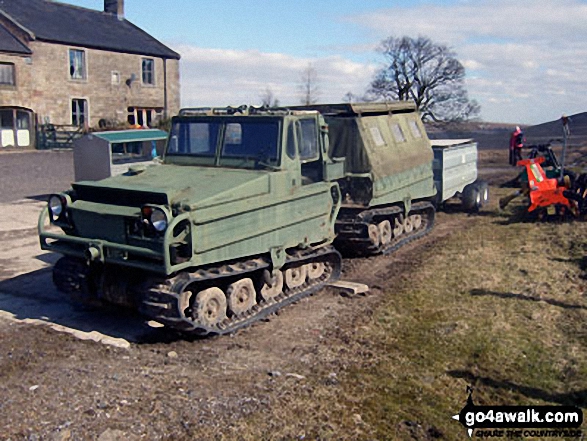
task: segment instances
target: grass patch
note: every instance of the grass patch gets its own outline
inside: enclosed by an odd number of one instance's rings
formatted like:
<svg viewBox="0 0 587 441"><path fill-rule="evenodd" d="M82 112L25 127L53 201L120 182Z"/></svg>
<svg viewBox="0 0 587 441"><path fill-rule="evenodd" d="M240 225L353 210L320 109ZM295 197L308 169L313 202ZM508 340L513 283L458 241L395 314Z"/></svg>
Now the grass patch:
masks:
<svg viewBox="0 0 587 441"><path fill-rule="evenodd" d="M219 429L210 429L216 439L363 439L367 440L466 439L466 433L460 424L450 418L465 405L467 385L473 386L475 403L481 405L532 405L551 404L587 406L587 302L585 296L585 266L587 223L578 222L563 224L521 222L519 216L525 206L523 200L517 200L504 212L488 210L479 216L445 215L444 221L457 219L454 233L393 257L378 257L372 268L370 261L356 263L362 271L389 272L388 280L372 287L376 294L369 297L339 300L349 304L348 310L311 351L290 368L303 375L303 379L280 377L259 379L254 397L259 404L245 415L240 414ZM512 189L492 189L494 204ZM208 433L199 427L200 436Z"/></svg>
<svg viewBox="0 0 587 441"><path fill-rule="evenodd" d="M376 364L361 363L352 370L350 388L357 383L368 385L362 407L377 439L447 438L460 440L464 428L449 418L465 404L467 384L475 388L474 398L477 404L561 404L587 406L586 343L584 326L587 308L584 289L584 265L586 224L577 222L566 224L509 222L511 213L494 212L487 216L476 218L474 227L446 239L435 247L435 253L427 259L400 292L389 293L374 318L374 323L364 337L381 356Z"/></svg>

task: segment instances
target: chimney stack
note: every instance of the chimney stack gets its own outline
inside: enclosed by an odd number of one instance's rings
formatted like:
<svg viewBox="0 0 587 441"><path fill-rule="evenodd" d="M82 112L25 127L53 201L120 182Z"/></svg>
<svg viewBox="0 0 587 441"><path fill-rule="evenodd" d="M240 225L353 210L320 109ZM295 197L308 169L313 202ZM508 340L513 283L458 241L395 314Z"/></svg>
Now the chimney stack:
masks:
<svg viewBox="0 0 587 441"><path fill-rule="evenodd" d="M120 19L124 19L124 0L104 0L104 12L109 13L115 15Z"/></svg>

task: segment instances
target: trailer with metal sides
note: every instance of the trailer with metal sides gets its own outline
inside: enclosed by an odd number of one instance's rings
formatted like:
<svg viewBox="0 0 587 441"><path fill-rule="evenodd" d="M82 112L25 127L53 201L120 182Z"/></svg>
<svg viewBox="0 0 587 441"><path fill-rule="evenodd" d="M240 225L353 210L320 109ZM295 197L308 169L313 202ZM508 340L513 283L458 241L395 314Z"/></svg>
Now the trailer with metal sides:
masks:
<svg viewBox="0 0 587 441"><path fill-rule="evenodd" d="M433 167L435 184L437 191L435 202L437 207L442 207L444 203L454 198L460 198L463 210L476 212L489 202L488 184L484 181L478 179L477 157L478 159L477 143L470 139L435 139L430 141L434 155Z"/></svg>

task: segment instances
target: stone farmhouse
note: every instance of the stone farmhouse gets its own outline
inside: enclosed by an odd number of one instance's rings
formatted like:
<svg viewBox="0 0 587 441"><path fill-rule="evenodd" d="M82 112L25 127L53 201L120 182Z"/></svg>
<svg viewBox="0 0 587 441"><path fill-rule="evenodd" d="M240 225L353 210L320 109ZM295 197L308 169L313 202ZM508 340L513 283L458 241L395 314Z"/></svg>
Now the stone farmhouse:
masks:
<svg viewBox="0 0 587 441"><path fill-rule="evenodd" d="M70 126L81 129L127 122L132 126L153 127L158 121L178 113L180 105L179 76L179 54L169 48L124 18L124 0L104 0L104 11L98 11L48 0L0 0L0 147L30 148L35 147L37 128Z"/></svg>

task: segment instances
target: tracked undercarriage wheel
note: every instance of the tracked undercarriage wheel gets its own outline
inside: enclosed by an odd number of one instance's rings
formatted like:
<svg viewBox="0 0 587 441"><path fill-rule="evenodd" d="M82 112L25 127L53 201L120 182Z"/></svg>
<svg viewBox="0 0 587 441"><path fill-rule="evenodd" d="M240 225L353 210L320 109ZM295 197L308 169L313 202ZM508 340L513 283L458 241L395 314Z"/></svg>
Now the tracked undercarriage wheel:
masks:
<svg viewBox="0 0 587 441"><path fill-rule="evenodd" d="M312 280L320 278L324 273L325 269L325 264L322 262L313 262L306 265L307 275L308 279Z"/></svg>
<svg viewBox="0 0 587 441"><path fill-rule="evenodd" d="M223 291L220 288L212 287L198 293L193 305L194 319L205 325L212 326L216 325L226 318L227 304L226 298ZM185 300L189 301L189 297ZM183 302L185 307L185 301Z"/></svg>
<svg viewBox="0 0 587 441"><path fill-rule="evenodd" d="M260 291L261 297L266 301L272 300L281 293L283 289L284 279L283 273L279 270L275 271L273 275L269 270L264 270L263 275L263 285Z"/></svg>
<svg viewBox="0 0 587 441"><path fill-rule="evenodd" d="M303 265L298 267L292 268L285 270L285 283L287 287L291 289L296 288L304 284L306 280L307 274L307 269L305 265Z"/></svg>
<svg viewBox="0 0 587 441"><path fill-rule="evenodd" d="M242 314L252 308L256 303L256 294L254 284L250 278L245 278L231 284L227 289L226 294L228 305L228 311L234 315Z"/></svg>
<svg viewBox="0 0 587 441"><path fill-rule="evenodd" d="M368 235L371 242L376 247L380 245L380 232L378 226L374 224L369 224L368 229Z"/></svg>
<svg viewBox="0 0 587 441"><path fill-rule="evenodd" d="M394 219L393 237L397 237L402 235L404 231L404 225L403 216L399 216Z"/></svg>
<svg viewBox="0 0 587 441"><path fill-rule="evenodd" d="M418 230L421 228L422 224L422 216L419 214L415 214L411 216L414 230Z"/></svg>
<svg viewBox="0 0 587 441"><path fill-rule="evenodd" d="M407 234L411 233L414 229L413 220L412 221L412 216L406 216L405 220L404 221L404 229Z"/></svg>
<svg viewBox="0 0 587 441"><path fill-rule="evenodd" d="M393 235L391 224L389 220L385 220L381 222L380 222L378 226L379 230L381 245L385 246L391 242Z"/></svg>

